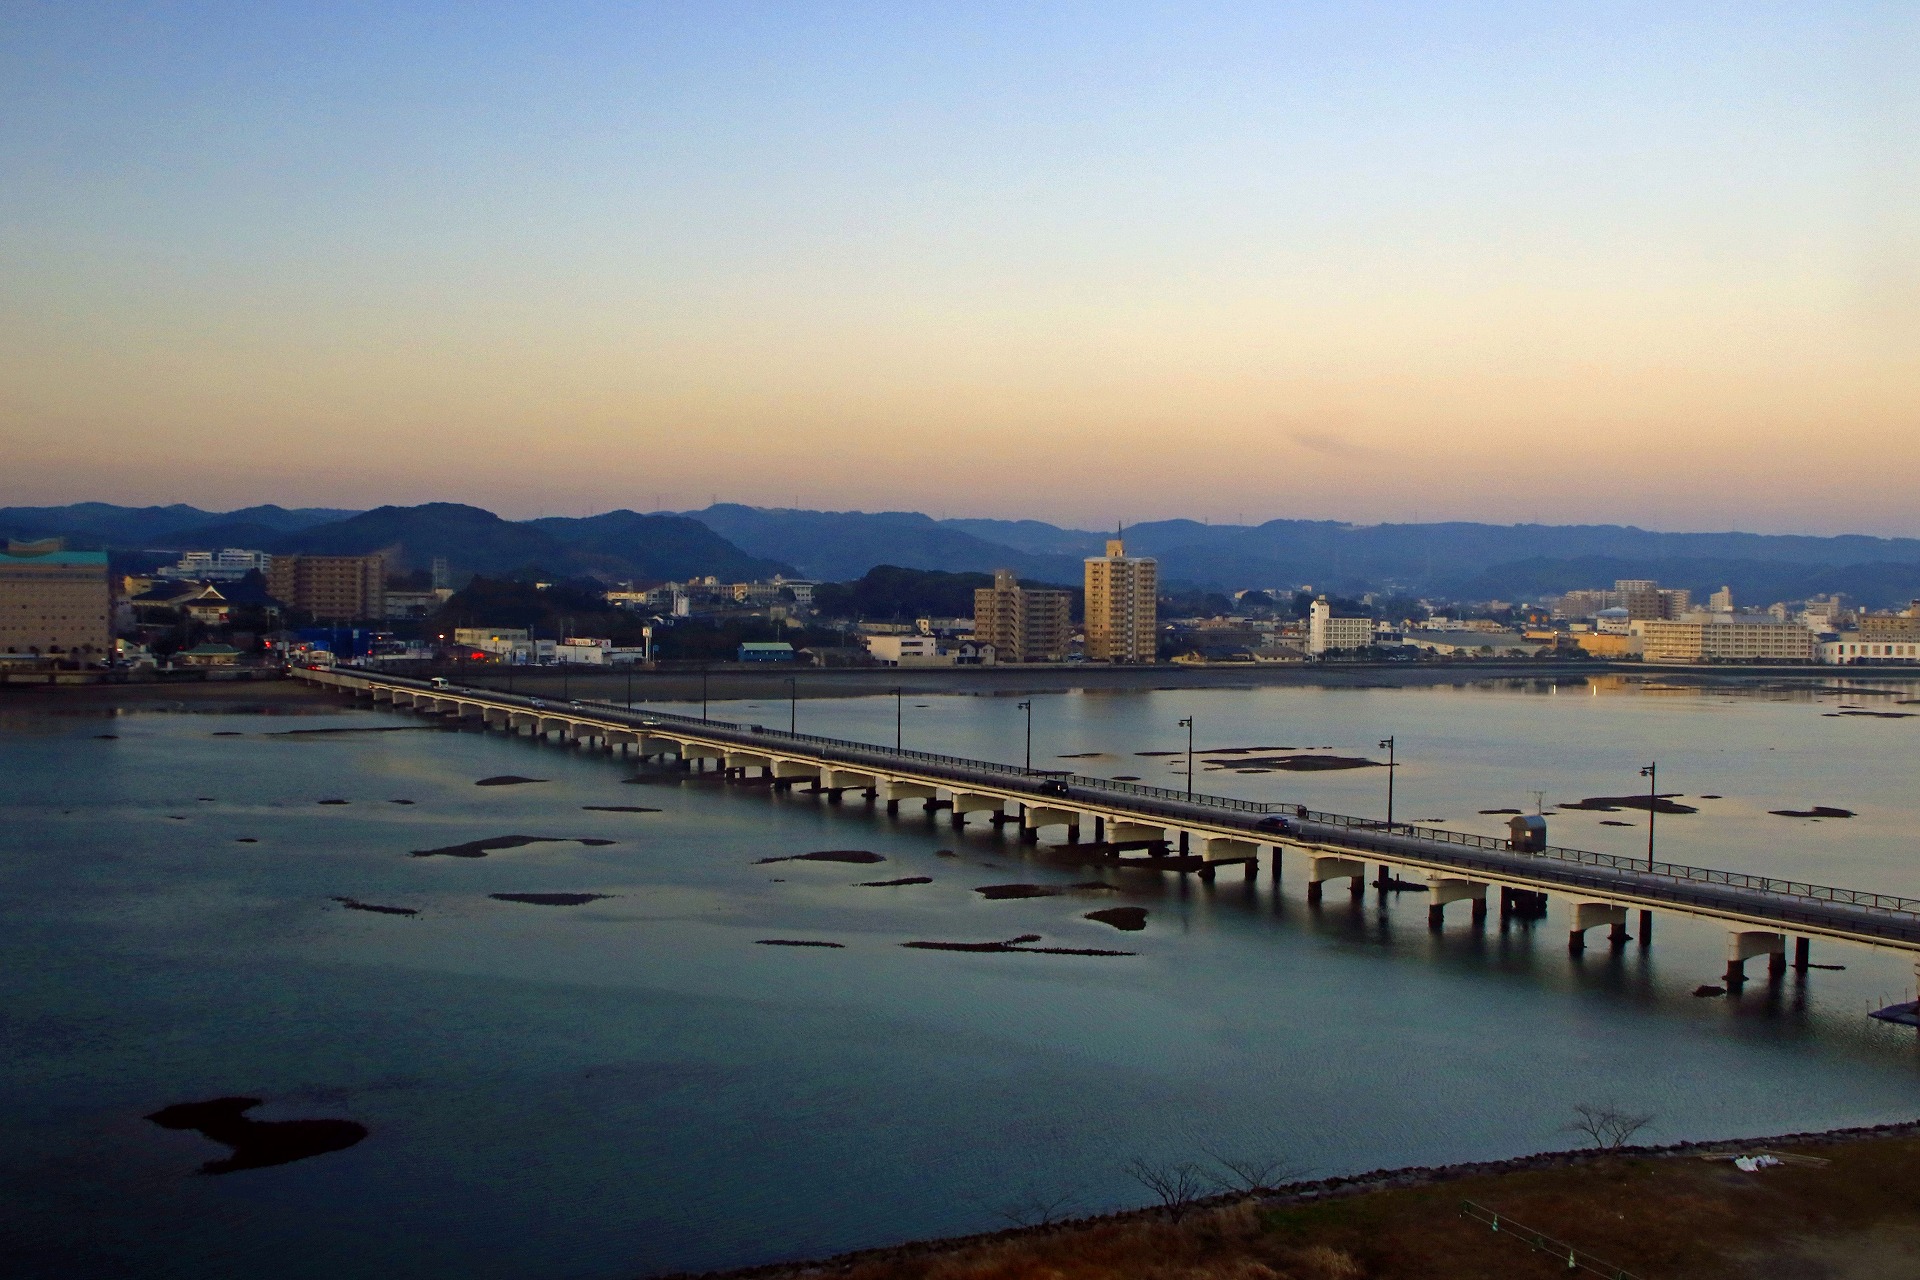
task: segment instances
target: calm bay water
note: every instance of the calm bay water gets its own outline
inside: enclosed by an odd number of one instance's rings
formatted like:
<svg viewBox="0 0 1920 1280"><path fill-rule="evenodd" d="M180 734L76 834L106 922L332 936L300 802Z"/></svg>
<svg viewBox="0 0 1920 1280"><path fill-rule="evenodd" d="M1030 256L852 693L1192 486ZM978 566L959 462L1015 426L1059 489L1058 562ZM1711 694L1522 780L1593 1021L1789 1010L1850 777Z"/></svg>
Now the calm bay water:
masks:
<svg viewBox="0 0 1920 1280"><path fill-rule="evenodd" d="M991 834L679 776L630 777L632 765L360 709L314 715L176 714L134 710L118 717L0 712L7 827L0 869L0 1075L9 1104L0 1244L32 1276L620 1276L754 1263L1007 1224L998 1212L1026 1196L1071 1196L1088 1211L1143 1200L1122 1165L1216 1150L1279 1155L1314 1173L1485 1158L1566 1145L1572 1104L1605 1099L1657 1114L1656 1141L1911 1119L1920 1105L1914 1037L1865 1019L1866 1009L1912 995L1912 965L1899 955L1816 943L1815 960L1847 965L1729 1001L1690 997L1722 968L1720 930L1663 914L1652 950L1568 958L1561 909L1533 929L1428 932L1421 900L1308 912L1291 862L1279 890L1127 874L1128 894L987 902L977 885L1088 879ZM1323 747L1373 758L1387 733L1400 741L1397 816L1492 832L1503 820L1476 811L1637 791L1646 760L1701 813L1659 819L1661 857L1920 895L1914 719L1838 715L1843 708L1903 713L1920 684L1871 678L1817 692L1753 685L1682 689L1653 681L1366 690L1278 689L1043 695L1035 699L1035 764L1164 783L1184 778L1183 743L1182 716L1197 718L1199 747ZM225 1147L141 1119L162 1105L232 1094L265 1098L257 1119L353 1118L372 1132L351 1149L271 1169L195 1177ZM902 707L907 746L1017 761L1026 719L1011 697L919 696ZM1384 806L1384 770L1250 775L1201 767L1199 788L1373 814ZM891 742L893 698L802 703L802 730ZM1645 849L1642 813L1553 813L1555 842L1624 853ZM985 941L1025 933L1059 946L1128 949L1132 957L961 954L901 948L910 939ZM509 833L614 841L534 844L474 860L407 853ZM1149 909L1147 930L1123 934L1081 916L1117 900ZM755 859L835 847L885 854L874 867ZM572 908L498 901L498 892L594 892L613 896ZM715 704L714 715L785 726L785 703ZM1768 814L1821 803L1859 816L1816 822ZM419 910L407 918L344 909L336 897ZM839 941L838 950L754 946L761 937ZM930 885L861 889L857 881L925 875ZM499 773L547 782L476 789Z"/></svg>

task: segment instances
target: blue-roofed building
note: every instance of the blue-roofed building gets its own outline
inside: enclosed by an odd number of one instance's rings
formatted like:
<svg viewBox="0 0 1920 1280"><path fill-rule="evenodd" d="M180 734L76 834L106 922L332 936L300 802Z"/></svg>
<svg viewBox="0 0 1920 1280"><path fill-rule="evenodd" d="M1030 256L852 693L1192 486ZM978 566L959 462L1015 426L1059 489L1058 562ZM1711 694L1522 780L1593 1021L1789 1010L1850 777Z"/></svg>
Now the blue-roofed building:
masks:
<svg viewBox="0 0 1920 1280"><path fill-rule="evenodd" d="M737 660L741 662L783 662L792 663L795 659L795 652L791 644L784 642L746 642L739 646L737 652Z"/></svg>
<svg viewBox="0 0 1920 1280"><path fill-rule="evenodd" d="M87 663L106 662L112 654L111 614L112 600L106 553L68 551L59 539L28 543L9 541L0 558L0 659L54 659Z"/></svg>

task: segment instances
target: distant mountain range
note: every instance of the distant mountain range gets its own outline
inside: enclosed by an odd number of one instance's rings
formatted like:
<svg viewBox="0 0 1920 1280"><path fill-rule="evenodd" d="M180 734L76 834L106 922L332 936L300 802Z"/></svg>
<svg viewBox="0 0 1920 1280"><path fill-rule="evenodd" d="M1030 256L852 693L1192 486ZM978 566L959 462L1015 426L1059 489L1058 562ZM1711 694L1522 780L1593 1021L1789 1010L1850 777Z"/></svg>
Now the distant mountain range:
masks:
<svg viewBox="0 0 1920 1280"><path fill-rule="evenodd" d="M83 546L180 550L241 546L279 552L389 552L397 569L417 569L444 555L457 574L589 574L607 578L765 577L779 571L827 581L851 581L879 564L964 573L1009 568L1027 580L1077 585L1085 556L1099 554L1110 534L1031 521L933 518L917 512L827 512L721 504L682 513L611 512L594 517L507 521L476 507L443 503L360 512L261 506L218 514L183 505L138 508L86 502L65 507L0 508L0 533L15 537L62 535ZM1312 586L1349 595L1371 590L1467 599L1525 599L1627 577L1651 578L1701 594L1729 584L1741 602L1762 603L1836 590L1874 606L1920 598L1920 538L1657 532L1626 526L1489 525L1466 522L1359 526L1330 521L1277 520L1251 526L1167 520L1127 527L1127 550L1159 558L1163 582L1220 589Z"/></svg>
<svg viewBox="0 0 1920 1280"><path fill-rule="evenodd" d="M365 512L285 510L266 506L216 515L185 506L135 509L87 503L65 508L0 508L0 533L19 539L59 534L79 545L125 550L204 550L235 546L286 554L366 554L385 551L395 572L429 569L435 557L445 557L457 578L522 574L661 580L713 575L735 582L794 572L785 561L750 556L699 521L683 516L616 511L584 519L554 518L512 523L480 508L450 503L434 503L411 507L384 507Z"/></svg>

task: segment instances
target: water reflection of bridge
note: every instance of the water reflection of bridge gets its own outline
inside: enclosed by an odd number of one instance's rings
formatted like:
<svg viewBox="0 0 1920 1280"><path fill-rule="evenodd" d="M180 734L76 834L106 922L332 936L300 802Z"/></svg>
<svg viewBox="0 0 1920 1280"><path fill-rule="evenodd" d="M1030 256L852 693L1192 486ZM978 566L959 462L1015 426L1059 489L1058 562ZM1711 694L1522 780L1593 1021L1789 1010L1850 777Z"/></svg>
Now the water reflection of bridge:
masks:
<svg viewBox="0 0 1920 1280"><path fill-rule="evenodd" d="M1443 929L1449 904L1467 902L1474 926L1484 925L1495 890L1503 917L1539 918L1550 894L1571 905L1570 948L1580 952L1590 929L1605 925L1610 946L1626 946L1629 911L1638 911L1638 944L1651 945L1654 910L1666 910L1722 922L1728 928L1726 981L1742 984L1747 959L1767 956L1769 981L1780 981L1790 961L1801 971L1809 966L1809 939L1820 937L1915 953L1920 976L1920 899L1549 846L1528 852L1507 841L1431 827L1414 828L1307 809L1061 773L590 702L556 702L337 667L294 672L298 677L381 703L482 723L488 728L735 776L759 775L778 787L802 786L839 804L849 792L896 812L902 802L918 801L928 813L945 809L957 828L976 815L996 824L1016 824L1026 842L1055 826L1086 860L1187 873L1211 882L1221 867L1239 866L1251 880L1266 849L1278 884L1283 852L1303 860L1307 901L1320 903L1327 883L1345 880L1356 904L1364 897L1370 863L1382 894L1404 886L1393 867L1423 873L1430 926Z"/></svg>

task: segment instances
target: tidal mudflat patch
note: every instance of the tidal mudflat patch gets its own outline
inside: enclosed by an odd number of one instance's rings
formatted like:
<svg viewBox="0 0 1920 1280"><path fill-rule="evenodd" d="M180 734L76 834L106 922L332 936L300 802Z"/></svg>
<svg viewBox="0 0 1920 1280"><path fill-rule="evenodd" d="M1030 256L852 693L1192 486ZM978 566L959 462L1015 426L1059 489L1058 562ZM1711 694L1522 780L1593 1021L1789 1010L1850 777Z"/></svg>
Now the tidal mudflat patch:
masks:
<svg viewBox="0 0 1920 1280"><path fill-rule="evenodd" d="M615 896L611 894L554 892L506 892L489 894L490 898L502 901L545 906L575 906Z"/></svg>
<svg viewBox="0 0 1920 1280"><path fill-rule="evenodd" d="M617 843L609 839L566 837L547 837L523 835L509 835L482 839L429 849L411 851L410 856L417 857L444 856L466 858L486 857L490 852L522 847L533 844L574 842L586 846L604 846Z"/></svg>
<svg viewBox="0 0 1920 1280"><path fill-rule="evenodd" d="M1816 805L1806 809L1778 809L1768 811L1771 815L1811 819L1827 818L1842 819L1856 816L1855 811L1843 808Z"/></svg>
<svg viewBox="0 0 1920 1280"><path fill-rule="evenodd" d="M279 1165L349 1148L368 1136L369 1130L358 1122L341 1119L314 1119L266 1122L249 1119L244 1113L262 1104L263 1099L237 1096L171 1105L145 1117L151 1122L166 1129L198 1131L204 1137L233 1149L229 1157L208 1162L199 1169L202 1174L215 1175Z"/></svg>
<svg viewBox="0 0 1920 1280"><path fill-rule="evenodd" d="M317 804L328 806L342 806L350 804L349 800L342 798L325 798L316 801Z"/></svg>
<svg viewBox="0 0 1920 1280"><path fill-rule="evenodd" d="M1560 802L1557 807L1563 810L1603 812L1616 812L1622 809L1651 810L1660 815L1681 815L1699 813L1697 807L1676 802L1680 793L1664 793L1656 796L1639 795L1587 797L1575 802Z"/></svg>
<svg viewBox="0 0 1920 1280"><path fill-rule="evenodd" d="M829 941L811 940L777 939L761 939L756 941L755 945L809 948L834 949L844 949L844 944Z"/></svg>
<svg viewBox="0 0 1920 1280"><path fill-rule="evenodd" d="M1123 931L1144 931L1149 914L1146 908L1125 906L1106 908L1087 913L1083 918L1105 924Z"/></svg>
<svg viewBox="0 0 1920 1280"><path fill-rule="evenodd" d="M854 864L873 864L886 861L884 856L865 850L824 850L785 856L769 857L756 860L756 865L798 861L824 862Z"/></svg>
<svg viewBox="0 0 1920 1280"><path fill-rule="evenodd" d="M369 903L342 896L335 896L332 900L351 910L409 917L420 915L417 909Z"/></svg>
<svg viewBox="0 0 1920 1280"><path fill-rule="evenodd" d="M911 876L895 879L870 882L859 882L853 887L895 887L928 884L933 882L932 877L920 876Z"/></svg>
<svg viewBox="0 0 1920 1280"><path fill-rule="evenodd" d="M1034 954L1100 957L1124 957L1136 955L1132 952L1093 948L1040 947L1031 944L1041 941L1041 935L1028 934L1001 941L976 943L936 941L911 941L899 944L905 948L914 949L989 954Z"/></svg>
<svg viewBox="0 0 1920 1280"><path fill-rule="evenodd" d="M636 813L654 813L663 811L656 807L638 806L602 805L582 805L583 810L607 812Z"/></svg>
<svg viewBox="0 0 1920 1280"><path fill-rule="evenodd" d="M477 780L474 785L485 787L508 786L541 783L549 781L545 779L506 774L508 775L495 775Z"/></svg>

